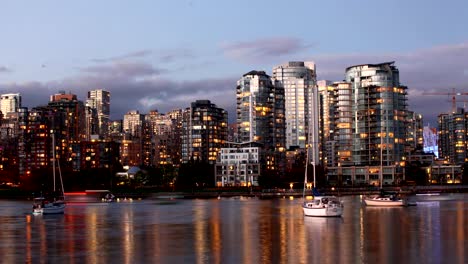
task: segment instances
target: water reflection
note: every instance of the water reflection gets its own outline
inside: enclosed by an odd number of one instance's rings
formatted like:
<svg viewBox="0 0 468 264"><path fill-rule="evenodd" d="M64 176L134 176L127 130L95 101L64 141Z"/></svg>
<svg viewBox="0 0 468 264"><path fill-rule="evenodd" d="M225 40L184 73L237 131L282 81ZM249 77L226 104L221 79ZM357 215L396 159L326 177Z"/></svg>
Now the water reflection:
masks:
<svg viewBox="0 0 468 264"><path fill-rule="evenodd" d="M164 203L153 201L143 201L131 203L99 204L69 204L65 215L51 216L30 216L30 204L22 202L8 202L0 205L0 223L3 229L0 235L0 253L4 263L212 263L393 263L397 262L412 263L466 263L465 247L468 204L461 195L461 199L428 203L408 208L371 208L362 206L358 197L344 197L345 210L343 218L324 218L304 217L298 200L281 199L273 200L241 199L199 200L183 200Z"/></svg>

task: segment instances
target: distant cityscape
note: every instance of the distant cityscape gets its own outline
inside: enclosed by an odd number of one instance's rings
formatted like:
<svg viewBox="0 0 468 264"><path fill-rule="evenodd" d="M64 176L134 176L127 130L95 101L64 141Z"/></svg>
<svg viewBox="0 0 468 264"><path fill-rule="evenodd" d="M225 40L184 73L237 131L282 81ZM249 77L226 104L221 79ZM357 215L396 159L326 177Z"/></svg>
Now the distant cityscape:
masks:
<svg viewBox="0 0 468 264"><path fill-rule="evenodd" d="M315 64L311 62L292 61L274 67L271 75L261 70L252 70L242 75L232 86L236 91L236 105L235 122L228 125L228 112L205 98L188 103L186 108L163 113L153 110L148 113L141 113L137 110L129 110L121 120L110 120L111 93L104 89L89 90L85 100L79 100L76 95L61 91L51 96L47 104L28 109L22 106L22 96L18 93L1 94L0 103L0 181L3 185L26 186L31 189L41 187L42 178L51 170L53 144L68 190L100 186L108 188L114 185L159 186L187 186L228 187L273 186L288 183L302 183L306 164L317 167L317 178L323 185L352 186L384 184L391 185L406 183L429 184L450 184L462 182L463 166L468 159L467 139L468 115L462 107L447 113L440 113L437 128L423 127L423 116L410 110L407 101L407 87L400 83L399 71L394 62L356 65L346 68L343 81L317 80Z"/></svg>

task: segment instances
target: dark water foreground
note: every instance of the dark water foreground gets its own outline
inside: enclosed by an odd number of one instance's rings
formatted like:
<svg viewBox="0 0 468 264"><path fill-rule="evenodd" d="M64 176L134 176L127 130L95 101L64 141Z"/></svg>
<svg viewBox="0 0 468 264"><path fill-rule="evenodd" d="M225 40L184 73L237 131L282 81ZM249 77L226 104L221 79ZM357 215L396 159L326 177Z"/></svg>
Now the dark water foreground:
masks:
<svg viewBox="0 0 468 264"><path fill-rule="evenodd" d="M192 200L152 200L130 201L109 204L99 203L69 203L65 215L49 216L30 216L31 203L22 201L0 201L0 254L2 263L383 263L468 263L468 194L454 194L441 197L422 197L417 206L404 208L369 208L361 205L359 196L344 197L345 209L343 218L305 218L300 207L301 199L279 199L263 200L239 197L226 199Z"/></svg>

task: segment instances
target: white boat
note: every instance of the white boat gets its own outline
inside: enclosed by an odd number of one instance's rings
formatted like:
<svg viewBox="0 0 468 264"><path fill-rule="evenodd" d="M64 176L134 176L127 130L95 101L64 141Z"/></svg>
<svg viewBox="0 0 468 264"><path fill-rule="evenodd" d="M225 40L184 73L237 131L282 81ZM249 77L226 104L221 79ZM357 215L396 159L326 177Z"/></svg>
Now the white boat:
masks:
<svg viewBox="0 0 468 264"><path fill-rule="evenodd" d="M66 207L64 193L63 183L61 175L60 166L58 162L57 163L58 165L59 175L61 186L61 190L59 191L56 190L56 174L55 169L56 171L55 165L56 161L55 146L55 138L52 132L52 150L53 158L52 156L53 172L53 192L51 195L34 198L33 203L33 215L52 214L64 214L65 208Z"/></svg>
<svg viewBox="0 0 468 264"><path fill-rule="evenodd" d="M404 206L406 205L406 201L397 197L393 195L375 195L377 196L366 197L365 196L364 201L367 206L380 206L385 207L400 206Z"/></svg>
<svg viewBox="0 0 468 264"><path fill-rule="evenodd" d="M333 196L320 196L313 199L314 200L304 202L302 208L303 206L303 211L305 216L328 217L340 217L343 212L343 205L341 201L337 197Z"/></svg>
<svg viewBox="0 0 468 264"><path fill-rule="evenodd" d="M113 193L107 193L102 199L103 202L109 202L107 203L114 202L116 201L116 199L115 195L111 194Z"/></svg>
<svg viewBox="0 0 468 264"><path fill-rule="evenodd" d="M50 200L43 197L37 197L39 198L34 198L33 213L33 214L37 215L48 214L64 214L65 208L65 203L63 200L49 201Z"/></svg>
<svg viewBox="0 0 468 264"><path fill-rule="evenodd" d="M341 217L344 207L341 201L335 196L320 196L316 190L315 159L315 152L313 152L313 181L314 199L309 201L305 201L305 191L307 184L307 169L309 161L309 150L307 145L306 150L306 160L304 185L303 194L303 200L302 207L304 216L315 217ZM314 135L314 133L311 134Z"/></svg>
<svg viewBox="0 0 468 264"><path fill-rule="evenodd" d="M363 198L364 204L368 206L372 206L393 207L406 206L406 201L400 198L398 198L396 194L386 194L383 190L382 186L383 180L383 157L382 153L383 149L383 143L382 138L383 140L382 133L380 137L381 142L380 147L380 163L379 176L381 193L378 195L371 196L367 196Z"/></svg>

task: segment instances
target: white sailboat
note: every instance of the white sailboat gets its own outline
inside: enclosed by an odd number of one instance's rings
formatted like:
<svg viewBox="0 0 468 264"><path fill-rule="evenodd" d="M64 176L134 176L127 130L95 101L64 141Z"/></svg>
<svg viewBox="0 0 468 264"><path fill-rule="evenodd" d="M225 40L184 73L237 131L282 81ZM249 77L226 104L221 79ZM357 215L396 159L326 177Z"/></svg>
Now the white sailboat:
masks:
<svg viewBox="0 0 468 264"><path fill-rule="evenodd" d="M305 191L307 183L307 169L309 162L309 145L307 145L306 150L306 158L305 175L303 193L303 202L302 206L303 212L305 216L318 217L341 217L344 207L341 201L335 196L322 196L316 192L316 184L315 155L315 151L313 151L313 184L314 196L313 200L307 201L305 199ZM312 142L314 142L315 134L316 133L312 132ZM312 130L316 127L312 125Z"/></svg>
<svg viewBox="0 0 468 264"><path fill-rule="evenodd" d="M60 165L57 160L57 162L61 187L59 195L57 195L56 184L56 170L55 165L56 161L55 146L55 138L52 132L52 151L53 155L52 159L53 169L53 192L51 197L42 197L44 196L34 198L33 205L33 214L37 215L42 214L64 214L65 208L66 207L65 202L63 183L60 169Z"/></svg>
<svg viewBox="0 0 468 264"><path fill-rule="evenodd" d="M393 194L387 194L383 192L383 157L382 153L383 149L383 145L382 134L380 137L381 142L380 151L380 162L379 175L380 187L381 193L377 195L369 196L364 197L363 200L366 206L394 207L406 206L406 201L402 199L397 197L397 195Z"/></svg>

